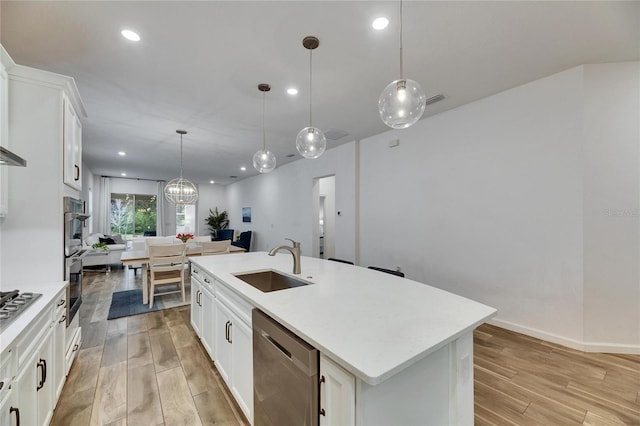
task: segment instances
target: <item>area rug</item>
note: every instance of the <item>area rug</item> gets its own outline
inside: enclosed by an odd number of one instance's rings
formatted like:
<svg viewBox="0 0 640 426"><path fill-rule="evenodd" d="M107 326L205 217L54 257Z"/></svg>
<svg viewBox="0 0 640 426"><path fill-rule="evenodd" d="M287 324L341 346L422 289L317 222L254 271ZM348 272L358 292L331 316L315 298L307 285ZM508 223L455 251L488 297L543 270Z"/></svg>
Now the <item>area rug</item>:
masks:
<svg viewBox="0 0 640 426"><path fill-rule="evenodd" d="M151 312L174 307L187 305L191 301L187 293L186 302L182 302L181 295L177 294L159 297L154 298L154 303L153 307L149 308L149 304L142 304L142 289L129 290L114 292L112 296L112 300L108 315L108 320Z"/></svg>

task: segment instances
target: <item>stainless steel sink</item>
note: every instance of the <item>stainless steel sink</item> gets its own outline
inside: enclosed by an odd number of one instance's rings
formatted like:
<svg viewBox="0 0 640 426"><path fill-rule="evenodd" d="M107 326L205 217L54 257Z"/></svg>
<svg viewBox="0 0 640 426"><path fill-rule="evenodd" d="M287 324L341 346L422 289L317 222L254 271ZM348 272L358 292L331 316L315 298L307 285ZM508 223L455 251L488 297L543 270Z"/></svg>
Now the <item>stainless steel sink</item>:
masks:
<svg viewBox="0 0 640 426"><path fill-rule="evenodd" d="M248 273L234 274L236 277L257 289L263 292L270 292L313 284L311 283L288 276L272 270L258 272Z"/></svg>

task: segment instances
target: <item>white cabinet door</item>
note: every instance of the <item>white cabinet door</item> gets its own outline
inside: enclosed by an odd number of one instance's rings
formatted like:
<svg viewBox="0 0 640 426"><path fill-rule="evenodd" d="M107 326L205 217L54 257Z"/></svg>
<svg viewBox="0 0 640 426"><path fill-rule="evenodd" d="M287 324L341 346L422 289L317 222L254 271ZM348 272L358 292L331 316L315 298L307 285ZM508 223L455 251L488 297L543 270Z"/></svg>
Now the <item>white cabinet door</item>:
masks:
<svg viewBox="0 0 640 426"><path fill-rule="evenodd" d="M19 412L15 412L14 413L15 409L12 405L11 392L0 402L0 425L15 426L17 423L17 416L19 416Z"/></svg>
<svg viewBox="0 0 640 426"><path fill-rule="evenodd" d="M351 374L323 355L321 355L320 360L320 425L355 425L355 377Z"/></svg>
<svg viewBox="0 0 640 426"><path fill-rule="evenodd" d="M53 330L51 327L46 334L38 350L38 358L37 362L40 366L37 390L38 425L48 425L52 417L54 405L53 404L53 397L54 389L52 373L53 368L52 345L52 340Z"/></svg>
<svg viewBox="0 0 640 426"><path fill-rule="evenodd" d="M215 337L216 333L215 312L216 308L213 294L206 286L202 286L201 294L202 316L201 331L202 333L201 338L203 345L213 360L215 357L215 344L216 346Z"/></svg>
<svg viewBox="0 0 640 426"><path fill-rule="evenodd" d="M53 334L52 355L52 371L53 401L56 401L60 395L66 379L66 361L65 357L66 349L65 345L66 329L66 315L64 314L65 310L63 310L63 314L59 316L54 324Z"/></svg>
<svg viewBox="0 0 640 426"><path fill-rule="evenodd" d="M201 285L199 281L192 275L191 284L191 324L194 330L199 337L202 337L201 332L202 312L202 308L200 303Z"/></svg>
<svg viewBox="0 0 640 426"><path fill-rule="evenodd" d="M35 352L25 362L12 384L12 397L13 399L12 406L19 410L20 422L21 425L37 425L37 392L38 380L40 376L40 369L37 363L39 353Z"/></svg>
<svg viewBox="0 0 640 426"><path fill-rule="evenodd" d="M252 332L251 328L232 314L232 322L230 332L230 338L232 342L232 357L233 361L232 368L231 390L235 397L240 407L244 411L251 423L253 423L253 363Z"/></svg>
<svg viewBox="0 0 640 426"><path fill-rule="evenodd" d="M215 299L216 308L215 313L216 318L215 322L216 326L215 336L216 340L215 347L215 364L222 377L230 388L231 386L231 376L230 376L232 364L232 336L230 339L230 328L232 327L231 314L228 308L217 299Z"/></svg>
<svg viewBox="0 0 640 426"><path fill-rule="evenodd" d="M63 98L63 147L64 151L63 164L63 169L64 183L77 190L81 190L81 155L82 151L81 140L81 125L78 117L71 103L65 95Z"/></svg>

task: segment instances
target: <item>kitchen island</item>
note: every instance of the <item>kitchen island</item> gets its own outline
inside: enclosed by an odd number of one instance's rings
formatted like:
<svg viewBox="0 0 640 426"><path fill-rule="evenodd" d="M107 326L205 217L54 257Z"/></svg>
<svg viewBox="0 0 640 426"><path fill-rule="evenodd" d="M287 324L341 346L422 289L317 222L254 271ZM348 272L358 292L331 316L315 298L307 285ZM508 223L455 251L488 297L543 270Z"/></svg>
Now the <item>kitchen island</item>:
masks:
<svg viewBox="0 0 640 426"><path fill-rule="evenodd" d="M320 424L348 423L365 425L386 424L473 424L473 329L496 314L493 308L424 284L365 268L302 256L302 272L298 277L310 285L264 293L234 276L243 273L270 270L292 275L292 256L282 253L272 257L263 251L241 255L208 256L193 258L192 301L192 322L204 345L248 418L252 422L253 396L252 384L240 371L240 366L251 369L251 308L258 308L321 352L320 373L326 370L333 380L325 380L320 405L326 415L320 417ZM232 323L237 324L232 346L229 337ZM225 353L227 345L238 352Z"/></svg>

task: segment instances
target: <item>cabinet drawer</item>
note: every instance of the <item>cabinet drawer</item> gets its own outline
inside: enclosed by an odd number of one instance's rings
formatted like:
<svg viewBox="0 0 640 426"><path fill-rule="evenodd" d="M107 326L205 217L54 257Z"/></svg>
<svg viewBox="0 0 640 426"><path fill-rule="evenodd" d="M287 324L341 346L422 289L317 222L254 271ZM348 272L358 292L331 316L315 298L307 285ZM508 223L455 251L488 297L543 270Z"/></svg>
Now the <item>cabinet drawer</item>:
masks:
<svg viewBox="0 0 640 426"><path fill-rule="evenodd" d="M211 293L215 293L213 288L214 284L214 280L212 276L200 268L196 266L192 266L192 278L195 278L202 286L207 288Z"/></svg>
<svg viewBox="0 0 640 426"><path fill-rule="evenodd" d="M54 312L54 319L59 319L61 316L66 314L67 296L67 291L66 286L62 291L58 293L54 299L55 311Z"/></svg>
<svg viewBox="0 0 640 426"><path fill-rule="evenodd" d="M253 306L241 297L231 290L223 283L217 280L216 279L215 284L216 297L222 301L228 308L250 327L252 323L251 318L251 313Z"/></svg>
<svg viewBox="0 0 640 426"><path fill-rule="evenodd" d="M15 373L13 362L14 360L13 355L13 351L10 347L9 349L5 350L0 357L0 401L9 393L10 384Z"/></svg>
<svg viewBox="0 0 640 426"><path fill-rule="evenodd" d="M77 355L81 345L81 337L82 339L81 327L78 327L74 336L73 337L70 347L68 349L65 357L66 361L66 370L65 374L69 374L68 373Z"/></svg>
<svg viewBox="0 0 640 426"><path fill-rule="evenodd" d="M19 370L28 357L33 354L38 344L41 343L42 337L52 325L52 306L50 304L41 312L33 323L25 330L24 334L16 345L16 351L15 355L17 358L17 368Z"/></svg>

